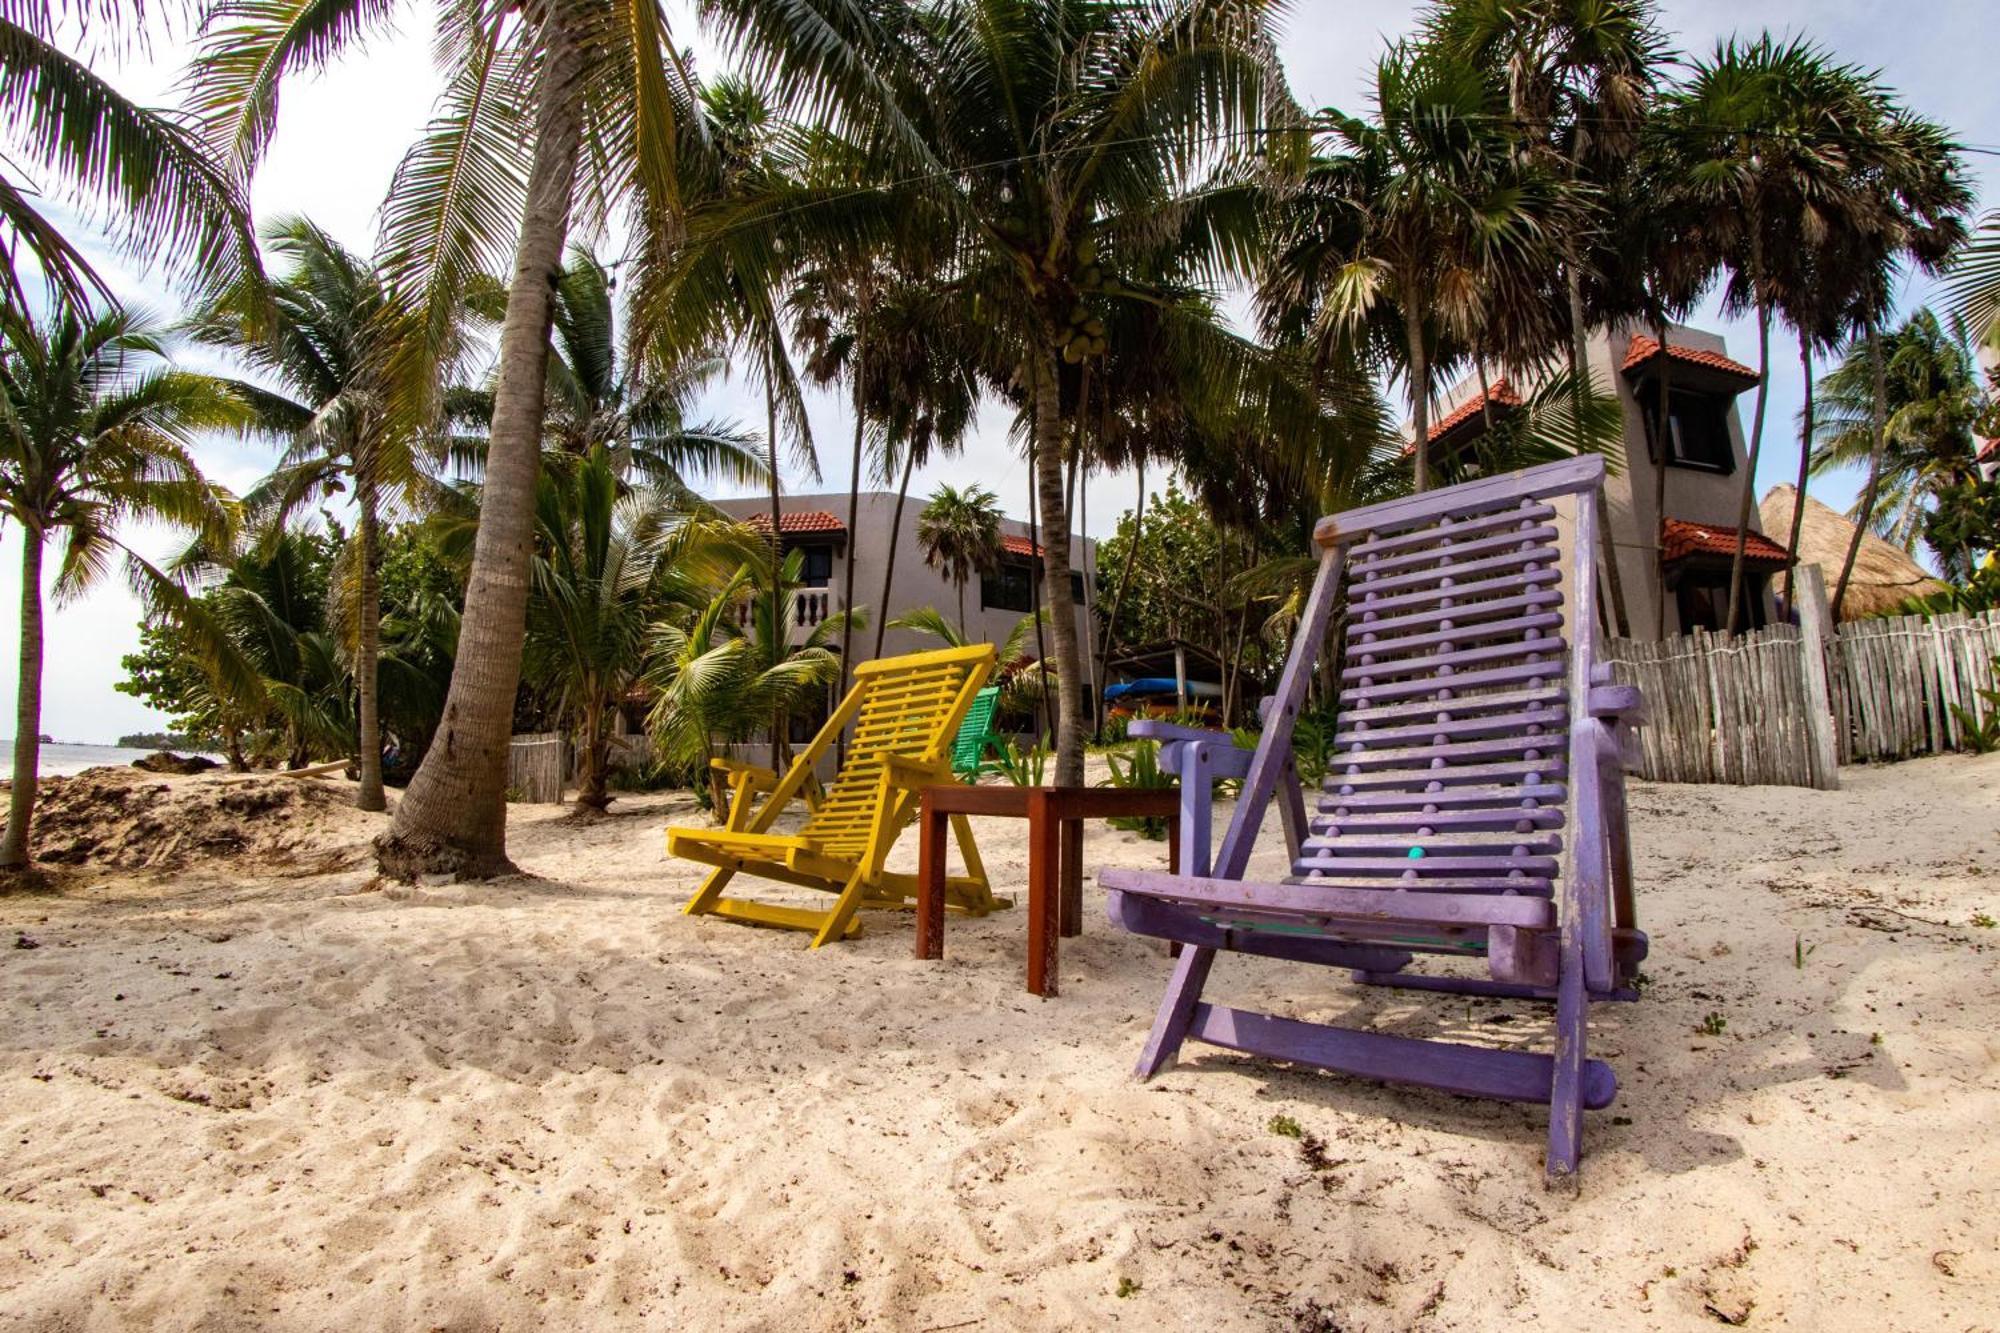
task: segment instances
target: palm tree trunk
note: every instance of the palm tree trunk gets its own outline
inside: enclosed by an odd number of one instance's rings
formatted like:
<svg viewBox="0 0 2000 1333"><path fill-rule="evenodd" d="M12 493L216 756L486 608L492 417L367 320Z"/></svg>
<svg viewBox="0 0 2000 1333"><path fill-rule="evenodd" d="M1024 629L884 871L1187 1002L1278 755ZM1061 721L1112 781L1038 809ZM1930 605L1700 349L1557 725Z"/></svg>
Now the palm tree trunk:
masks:
<svg viewBox="0 0 2000 1333"><path fill-rule="evenodd" d="M877 609L877 627L873 654L879 658L883 652L901 523L917 450L912 442L905 442L905 458L894 508L880 602ZM962 597L961 593L961 621L962 617Z"/></svg>
<svg viewBox="0 0 2000 1333"><path fill-rule="evenodd" d="M1768 361L1770 314L1768 301L1763 299L1761 279L1754 282L1759 293L1757 308L1759 347L1759 388L1753 415L1752 435L1739 500L1736 537L1731 567L1729 601L1724 633L1736 634L1742 604L1744 555L1747 538L1747 527L1754 498L1755 477L1760 456L1768 393Z"/></svg>
<svg viewBox="0 0 2000 1333"><path fill-rule="evenodd" d="M1579 269L1572 243L1566 240L1564 270L1570 321L1570 334L1568 354L1571 377L1574 446L1578 454L1585 451L1584 412L1586 394L1587 338Z"/></svg>
<svg viewBox="0 0 2000 1333"><path fill-rule="evenodd" d="M1073 597L1070 586L1069 527L1064 491L1063 429L1053 327L1038 352L1036 433L1038 441L1035 475L1041 507L1044 582L1052 612L1053 648L1058 672L1055 786L1082 786L1084 775L1084 738L1080 723L1081 677Z"/></svg>
<svg viewBox="0 0 2000 1333"><path fill-rule="evenodd" d="M1672 435L1670 390L1671 358L1668 352L1669 322L1662 317L1656 324L1660 352L1656 446L1658 455L1654 480L1654 524L1653 537L1656 553L1655 561L1658 584L1656 607L1655 639L1664 639L1667 593L1663 538L1664 530L1667 476L1672 450Z"/></svg>
<svg viewBox="0 0 2000 1333"><path fill-rule="evenodd" d="M564 10L551 4L542 20L543 70L527 199L502 331L488 457L477 536L451 681L437 736L400 804L391 830L376 842L382 873L405 880L434 871L475 878L507 873L505 791L508 749L522 654L533 526L533 503L541 442L553 291L567 233L582 127L579 100L580 52L561 20Z"/></svg>
<svg viewBox="0 0 2000 1333"><path fill-rule="evenodd" d="M770 529L774 550L782 550L781 508L780 503L779 449L777 435L777 410L775 388L773 381L775 359L766 354L765 392L767 423L767 463L770 477L769 504Z"/></svg>
<svg viewBox="0 0 2000 1333"><path fill-rule="evenodd" d="M1858 515L1842 565L1832 603L1832 618L1838 622L1864 532L1872 518L1877 498L1886 443L1886 369L1877 325L1871 315L1866 328L1873 379L1872 436L1868 479L1857 511Z"/></svg>
<svg viewBox="0 0 2000 1333"><path fill-rule="evenodd" d="M963 577L955 578L958 612L958 625L961 641L966 637L965 591L967 579Z"/></svg>
<svg viewBox="0 0 2000 1333"><path fill-rule="evenodd" d="M782 653L789 630L783 615L782 579L784 544L781 520L777 410L775 385L777 356L775 347L767 340L765 344L764 390L767 421L767 462L770 476L769 511L772 570L774 575L772 620L778 640L774 645L774 652ZM785 709L775 710L769 723L770 765L773 770L782 774L787 767L788 722ZM850 571L852 558L852 519L850 519ZM770 337L778 337L776 330L770 330ZM847 642L843 639L843 662Z"/></svg>
<svg viewBox="0 0 2000 1333"><path fill-rule="evenodd" d="M1414 490L1420 494L1430 487L1428 440L1429 429L1428 410L1429 366L1422 326L1422 313L1415 297L1405 299L1406 342L1414 440Z"/></svg>
<svg viewBox="0 0 2000 1333"><path fill-rule="evenodd" d="M1565 277L1571 324L1568 355L1572 384L1573 448L1580 454L1586 451L1585 410L1589 389L1588 366L1588 330L1586 325L1578 266L1571 246L1566 243ZM1611 616L1611 625L1619 637L1629 637L1630 630L1608 501L1604 488L1600 487L1595 494L1598 527L1602 536L1601 557L1603 561L1606 597Z"/></svg>
<svg viewBox="0 0 2000 1333"><path fill-rule="evenodd" d="M0 839L0 870L23 870L30 865L30 830L38 783L43 656L43 614L41 585L45 537L41 530L20 524L23 542L19 661L12 782L4 839Z"/></svg>
<svg viewBox="0 0 2000 1333"><path fill-rule="evenodd" d="M1124 600L1132 578L1136 555L1141 541L1146 494L1144 480L1145 455L1141 451L1136 460L1137 486L1138 492L1131 538L1126 551L1110 615L1105 628L1103 642L1100 649L1099 680L1108 676L1108 661L1113 650Z"/></svg>
<svg viewBox="0 0 2000 1333"><path fill-rule="evenodd" d="M847 524L847 544L843 583L842 611L844 616L841 639L840 696L846 697L852 665L852 613L859 532L858 498L865 438L864 392L865 364L865 346L857 335L855 344L854 381L852 399L854 424ZM844 764L845 731L836 746L838 760Z"/></svg>
<svg viewBox="0 0 2000 1333"><path fill-rule="evenodd" d="M609 804L606 794L607 780L607 743L603 729L604 707L594 700L585 710L580 736L578 788L574 809L578 815L600 814Z"/></svg>
<svg viewBox="0 0 2000 1333"><path fill-rule="evenodd" d="M1089 487L1087 475L1078 494L1077 511L1077 530L1085 541L1082 552L1083 595L1082 604L1084 635L1080 658L1086 669L1085 696L1088 702L1088 719L1093 736L1102 730L1102 694L1096 666L1096 640L1098 632L1093 611L1095 587L1092 546L1088 543L1087 500Z"/></svg>
<svg viewBox="0 0 2000 1333"><path fill-rule="evenodd" d="M1804 396L1801 416L1800 457L1795 490L1795 504L1786 547L1794 556L1794 562L1787 566L1784 584L1784 599L1788 612L1794 608L1796 554L1801 535L1809 475L1810 454L1815 420L1813 368L1811 341L1808 332L1802 327L1799 331L1799 347L1804 386Z"/></svg>
<svg viewBox="0 0 2000 1333"><path fill-rule="evenodd" d="M363 811L382 811L387 807L383 787L381 730L379 714L380 603L380 519L378 495L368 467L358 468L357 491L361 545L360 593L357 658L355 669L358 700L358 752L359 788L355 805Z"/></svg>
<svg viewBox="0 0 2000 1333"><path fill-rule="evenodd" d="M1030 613L1034 621L1037 650L1037 671L1039 680L1038 707L1041 717L1042 732L1046 735L1054 730L1049 700L1048 648L1043 614L1043 583L1033 574L1032 561L1043 548L1036 488L1031 484L1028 497L1028 514L1031 569L1029 578L1030 596ZM1037 411L1031 405L1028 441L1028 470L1031 478L1038 478Z"/></svg>

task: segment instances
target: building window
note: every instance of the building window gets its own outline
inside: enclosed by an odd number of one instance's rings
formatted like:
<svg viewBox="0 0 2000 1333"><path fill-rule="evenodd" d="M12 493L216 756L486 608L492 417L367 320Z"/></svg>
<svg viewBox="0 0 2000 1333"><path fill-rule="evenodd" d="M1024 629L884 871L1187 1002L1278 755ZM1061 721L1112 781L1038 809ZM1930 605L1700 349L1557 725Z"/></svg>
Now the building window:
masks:
<svg viewBox="0 0 2000 1333"><path fill-rule="evenodd" d="M1728 610L1730 577L1727 567L1719 570L1699 569L1682 570L1675 589L1681 631L1684 635L1698 628L1718 633L1721 629ZM1761 629L1766 626L1765 603L1766 574L1746 570L1743 577L1743 605L1741 611L1745 629Z"/></svg>
<svg viewBox="0 0 2000 1333"><path fill-rule="evenodd" d="M1033 609L1032 581L1035 573L1035 567L1025 560L1002 560L997 572L981 575L981 608L1027 613Z"/></svg>
<svg viewBox="0 0 2000 1333"><path fill-rule="evenodd" d="M829 544L813 544L800 547L803 555L802 580L805 587L824 588L830 585L833 563L833 551Z"/></svg>
<svg viewBox="0 0 2000 1333"><path fill-rule="evenodd" d="M1671 465L1726 474L1734 472L1735 460L1728 419L1730 399L1713 393L1670 388L1670 446L1667 461ZM1657 386L1640 392L1648 394L1648 423L1657 422ZM1653 439L1653 451L1656 461L1659 454L1658 441Z"/></svg>
<svg viewBox="0 0 2000 1333"><path fill-rule="evenodd" d="M983 609L1005 610L1024 614L1033 611L1034 587L1042 581L1042 567L1040 562L1019 558L1007 558L1002 561L997 572L981 576L981 605ZM1069 572L1073 604L1081 606L1084 600L1084 581L1081 571L1073 570Z"/></svg>

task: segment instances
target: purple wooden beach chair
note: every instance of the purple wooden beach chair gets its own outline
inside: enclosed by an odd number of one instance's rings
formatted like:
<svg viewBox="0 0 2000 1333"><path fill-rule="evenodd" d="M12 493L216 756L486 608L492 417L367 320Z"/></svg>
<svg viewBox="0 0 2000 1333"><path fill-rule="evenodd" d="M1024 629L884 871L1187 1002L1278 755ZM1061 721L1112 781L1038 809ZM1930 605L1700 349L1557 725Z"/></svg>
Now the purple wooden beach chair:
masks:
<svg viewBox="0 0 2000 1333"><path fill-rule="evenodd" d="M1162 741L1163 762L1182 775L1182 873L1105 868L1109 916L1126 929L1184 944L1137 1071L1148 1078L1171 1063L1186 1037L1258 1055L1468 1095L1550 1104L1547 1170L1551 1183L1572 1182L1580 1159L1582 1109L1608 1106L1617 1086L1610 1066L1584 1057L1589 1001L1633 998L1631 983L1647 943L1635 926L1623 778L1624 747L1639 716L1639 693L1595 665L1598 456L1586 456L1334 515L1318 524L1319 572L1256 750L1237 749L1228 735L1142 721L1130 730ZM1203 1002L1201 994L1218 949L1347 967L1362 984L1555 1001L1554 1055L1430 1041L1322 1025ZM1295 773L1292 730L1319 652L1344 600L1345 622L1335 754L1314 814L1306 812ZM1280 799L1292 873L1277 882L1245 878L1252 845L1272 797ZM1208 852L1212 779L1243 777L1242 795L1211 865ZM1420 954L1485 960L1485 976L1441 975L1408 970ZM1554 501L1571 496L1565 565Z"/></svg>

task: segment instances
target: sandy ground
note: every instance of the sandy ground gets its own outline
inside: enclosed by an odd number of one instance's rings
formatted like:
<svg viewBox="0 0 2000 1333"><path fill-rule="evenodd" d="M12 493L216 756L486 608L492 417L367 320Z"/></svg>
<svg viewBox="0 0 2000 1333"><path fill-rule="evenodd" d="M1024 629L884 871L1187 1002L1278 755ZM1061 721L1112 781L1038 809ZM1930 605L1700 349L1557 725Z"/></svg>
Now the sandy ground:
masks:
<svg viewBox="0 0 2000 1333"><path fill-rule="evenodd" d="M914 962L907 915L875 914L863 939L812 954L799 936L679 916L696 871L663 859L661 825L691 816L684 798L633 798L593 826L519 809L511 846L531 876L477 887L381 887L353 854L378 824L349 810L314 814L316 847L272 866L198 861L178 871L75 872L60 892L0 900L0 1326L30 1328L1082 1328L1300 1329L1765 1327L1875 1330L2000 1328L1999 1037L2000 759L1942 758L1844 774L1842 792L1638 786L1633 799L1651 957L1643 1002L1599 1007L1592 1040L1624 1081L1617 1104L1590 1117L1582 1197L1543 1192L1542 1113L1280 1068L1200 1047L1150 1086L1128 1077L1169 963L1155 946L1106 927L1092 887L1085 936L1065 947L1061 999L1023 993L1021 913L951 923L946 963ZM1240 957L1219 964L1210 994L1285 1012L1484 1042L1546 1044L1536 1007L1360 990L1315 969ZM1020 825L982 825L981 843L1003 886L1024 880ZM1097 828L1086 848L1092 863L1159 864L1162 845Z"/></svg>

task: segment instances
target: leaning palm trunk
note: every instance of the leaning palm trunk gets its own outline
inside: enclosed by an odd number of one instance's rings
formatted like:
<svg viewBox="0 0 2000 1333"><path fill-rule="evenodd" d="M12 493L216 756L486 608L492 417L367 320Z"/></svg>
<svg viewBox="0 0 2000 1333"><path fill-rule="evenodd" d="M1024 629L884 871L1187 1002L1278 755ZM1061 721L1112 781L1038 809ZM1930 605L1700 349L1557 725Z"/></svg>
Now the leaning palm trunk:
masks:
<svg viewBox="0 0 2000 1333"><path fill-rule="evenodd" d="M0 870L26 869L30 862L30 827L38 786L40 707L43 661L43 613L41 591L44 539L42 531L23 525L23 546L19 667L12 784L4 840L0 840Z"/></svg>
<svg viewBox="0 0 2000 1333"><path fill-rule="evenodd" d="M1588 373L1588 331L1585 320L1580 278L1572 246L1565 245L1565 274L1571 324L1569 359L1571 385L1574 449L1580 454L1588 449L1585 432L1586 408L1590 385ZM1615 544L1607 538L1603 548L1605 591L1613 629L1620 637L1629 636L1630 628ZM1600 532L1607 534L1614 532L1604 488L1596 491L1597 520Z"/></svg>
<svg viewBox="0 0 2000 1333"><path fill-rule="evenodd" d="M767 459L770 477L769 504L771 558L774 572L782 569L784 546L781 523L780 480L778 465L778 433L775 377L776 373L776 348L766 343L765 400L767 419ZM773 712L770 724L770 760L773 771L783 772L786 766L783 761L786 725L782 708ZM779 633L783 633L782 617L774 607L773 620ZM849 568L852 568L852 523L850 519L850 541Z"/></svg>
<svg viewBox="0 0 2000 1333"><path fill-rule="evenodd" d="M578 815L601 814L610 803L607 792L609 743L604 730L604 720L607 704L593 695L584 712L578 751L578 790L574 808Z"/></svg>
<svg viewBox="0 0 2000 1333"><path fill-rule="evenodd" d="M1082 786L1084 778L1080 664L1073 599L1071 595L1060 395L1052 339L1043 348L1036 378L1037 405L1035 431L1038 436L1034 475L1041 509L1044 584L1048 591L1057 673L1056 763L1055 786Z"/></svg>
<svg viewBox="0 0 2000 1333"><path fill-rule="evenodd" d="M1670 324L1663 318L1655 325L1661 351L1658 390L1658 416L1656 430L1658 456L1655 469L1654 502L1654 536L1658 585L1656 608L1655 639L1664 639L1667 597L1664 538L1667 475L1672 449L1672 430L1670 400L1671 357L1667 352Z"/></svg>
<svg viewBox="0 0 2000 1333"><path fill-rule="evenodd" d="M355 671L358 700L358 753L359 787L356 806L363 811L380 811L386 809L381 758L382 749L379 708L380 604L380 521L378 497L373 480L364 473L357 483L361 553L358 641Z"/></svg>
<svg viewBox="0 0 2000 1333"><path fill-rule="evenodd" d="M877 627L874 645L874 657L879 658L883 655L897 551L900 542L901 523L917 450L913 445L906 445L906 454L894 508L881 594L876 613ZM961 634L963 631L963 597L961 584L960 604Z"/></svg>
<svg viewBox="0 0 2000 1333"><path fill-rule="evenodd" d="M1724 634L1736 633L1736 620L1744 599L1744 545L1750 531L1750 502L1756 498L1756 461L1764 449L1764 402L1770 398L1770 302L1764 299L1763 282L1758 282L1758 301L1756 305L1756 410L1750 417L1750 460L1744 466L1744 483L1736 504L1736 554L1730 557L1730 612L1721 624Z"/></svg>
<svg viewBox="0 0 2000 1333"><path fill-rule="evenodd" d="M1801 416L1800 457L1796 483L1794 510L1786 547L1794 556L1793 562L1787 566L1784 585L1784 600L1788 611L1794 607L1796 554L1801 536L1809 473L1810 456L1815 420L1813 369L1811 342L1808 332L1802 328L1799 332L1799 346L1804 385L1804 397Z"/></svg>
<svg viewBox="0 0 2000 1333"><path fill-rule="evenodd" d="M1409 378L1414 436L1414 488L1419 494L1429 489L1428 414L1429 365L1422 327L1422 314L1414 298L1405 298L1405 316Z"/></svg>
<svg viewBox="0 0 2000 1333"><path fill-rule="evenodd" d="M857 336L855 347L854 380L852 407L855 415L847 523L847 546L843 580L840 694L845 695L853 666L852 651L853 620L852 615L858 542L859 494L865 433L864 393L865 347ZM838 746L838 754L844 762L844 731Z"/></svg>
<svg viewBox="0 0 2000 1333"><path fill-rule="evenodd" d="M400 879L437 871L475 879L510 872L505 842L507 754L522 653L554 284L562 262L582 129L578 92L581 55L560 22L561 8L552 6L543 22L545 56L525 214L502 328L490 441L479 523L453 673L437 735L376 851L383 872Z"/></svg>
<svg viewBox="0 0 2000 1333"><path fill-rule="evenodd" d="M1108 663L1114 647L1120 616L1133 573L1136 556L1141 539L1145 502L1145 457L1142 452L1136 459L1138 495L1134 516L1132 535L1126 551L1109 617L1105 624L1100 650L1098 681L1108 680Z"/></svg>
<svg viewBox="0 0 2000 1333"><path fill-rule="evenodd" d="M1886 444L1886 369L1876 323L1871 316L1866 328L1873 379L1870 465L1868 477L1837 583L1832 605L1832 617L1838 621L1865 530L1872 522L1877 499Z"/></svg>

